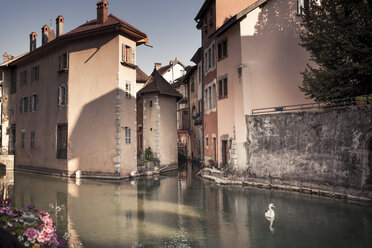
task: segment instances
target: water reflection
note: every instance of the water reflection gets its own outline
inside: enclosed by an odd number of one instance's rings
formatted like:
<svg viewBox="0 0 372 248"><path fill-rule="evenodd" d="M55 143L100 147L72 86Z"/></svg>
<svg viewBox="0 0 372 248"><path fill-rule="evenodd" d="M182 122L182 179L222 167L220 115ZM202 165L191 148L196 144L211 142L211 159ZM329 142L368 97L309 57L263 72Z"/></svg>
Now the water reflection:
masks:
<svg viewBox="0 0 372 248"><path fill-rule="evenodd" d="M371 207L348 204L340 201L293 193L231 186L219 186L194 178L191 164L182 171L152 178L119 182L102 182L82 179L76 180L19 172L15 172L15 184L11 191L16 208L24 208L31 203L39 208L51 211L57 224L57 228L62 236L67 230L71 236L70 244L82 244L86 247L288 247L369 247L372 243L372 212ZM275 202L276 207L275 230L273 220L269 223L264 216L269 202ZM64 206L57 212L55 206ZM54 208L50 209L49 204L53 204Z"/></svg>

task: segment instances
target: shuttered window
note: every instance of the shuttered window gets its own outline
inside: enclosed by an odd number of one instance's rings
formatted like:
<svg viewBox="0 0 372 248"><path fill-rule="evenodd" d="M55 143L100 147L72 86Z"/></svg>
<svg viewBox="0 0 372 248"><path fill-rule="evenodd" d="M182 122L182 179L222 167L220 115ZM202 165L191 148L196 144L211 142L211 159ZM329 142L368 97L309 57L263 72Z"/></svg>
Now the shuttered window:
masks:
<svg viewBox="0 0 372 248"><path fill-rule="evenodd" d="M57 159L67 159L67 144L68 128L67 124L58 124L57 127Z"/></svg>

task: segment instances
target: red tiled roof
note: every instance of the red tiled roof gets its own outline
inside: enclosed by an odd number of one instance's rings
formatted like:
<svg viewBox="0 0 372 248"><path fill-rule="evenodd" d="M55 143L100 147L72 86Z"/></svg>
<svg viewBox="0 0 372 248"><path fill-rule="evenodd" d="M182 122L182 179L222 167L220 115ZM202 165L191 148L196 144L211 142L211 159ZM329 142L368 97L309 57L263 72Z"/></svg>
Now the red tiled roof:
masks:
<svg viewBox="0 0 372 248"><path fill-rule="evenodd" d="M145 93L156 93L156 92L162 95L166 95L176 97L177 99L178 100L182 98L182 95L176 90L160 75L158 71L154 68L154 69L151 75L145 85L137 94L141 95Z"/></svg>
<svg viewBox="0 0 372 248"><path fill-rule="evenodd" d="M15 64L21 61L26 60L36 54L40 53L41 51L45 51L45 49L53 47L57 45L58 46L61 42L69 40L78 39L82 37L88 37L92 35L110 32L122 32L128 35L135 41L141 43L147 42L147 38L146 34L120 19L114 15L110 14L105 22L101 24L97 24L97 19L89 21L82 25L70 31L47 43L28 53L24 56L18 60L13 61L14 65Z"/></svg>
<svg viewBox="0 0 372 248"><path fill-rule="evenodd" d="M126 22L117 17L112 14L111 13L108 17L107 21L101 24L98 24L96 19L89 21L65 34L63 35L68 35L73 34L80 33L91 30L114 25L121 25L125 28L142 36L146 37L146 34L142 32Z"/></svg>

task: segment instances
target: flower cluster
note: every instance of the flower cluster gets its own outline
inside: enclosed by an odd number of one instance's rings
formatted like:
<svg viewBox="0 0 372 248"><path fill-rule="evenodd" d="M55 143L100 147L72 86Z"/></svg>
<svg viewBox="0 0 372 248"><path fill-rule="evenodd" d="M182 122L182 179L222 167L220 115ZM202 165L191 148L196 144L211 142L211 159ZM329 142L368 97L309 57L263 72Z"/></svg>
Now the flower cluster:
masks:
<svg viewBox="0 0 372 248"><path fill-rule="evenodd" d="M18 210L10 207L11 199L7 199L5 200L0 200L0 225L9 232L17 237L21 244L22 244L26 247L30 247L34 248L39 247L43 248L54 247L65 247L66 243L64 240L58 240L55 227L56 225L53 221L49 213L45 211L40 211L33 206L32 205L28 206L26 211Z"/></svg>

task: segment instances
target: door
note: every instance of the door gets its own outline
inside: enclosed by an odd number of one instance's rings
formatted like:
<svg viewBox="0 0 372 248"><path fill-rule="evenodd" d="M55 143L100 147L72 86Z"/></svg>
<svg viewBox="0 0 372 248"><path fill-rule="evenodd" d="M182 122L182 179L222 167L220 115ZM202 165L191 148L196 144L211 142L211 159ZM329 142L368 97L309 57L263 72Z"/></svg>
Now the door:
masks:
<svg viewBox="0 0 372 248"><path fill-rule="evenodd" d="M223 142L222 140L222 166L226 166L228 163L228 149L227 147L228 141L224 140Z"/></svg>

